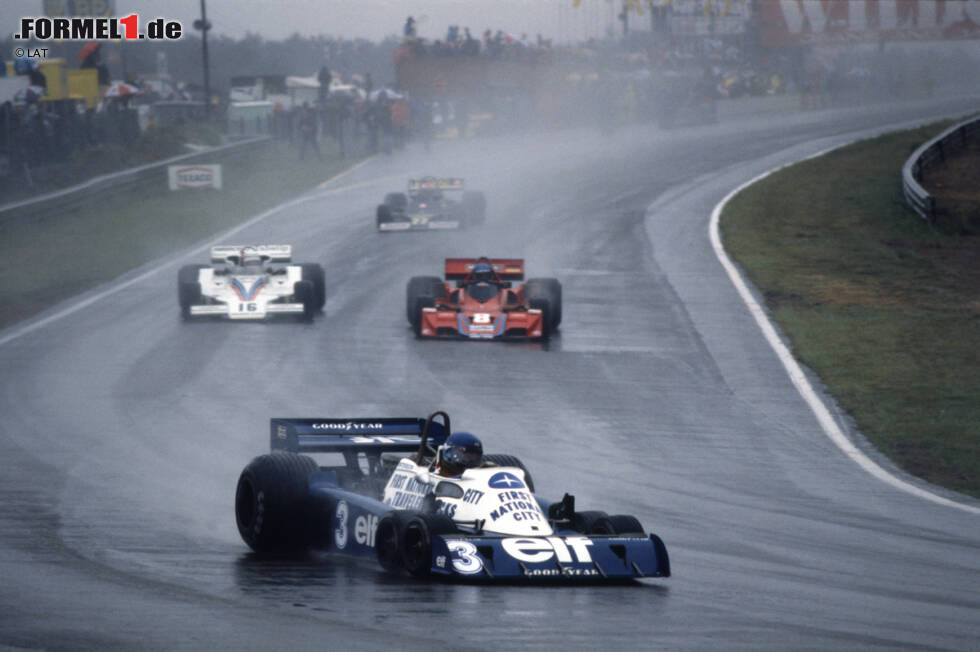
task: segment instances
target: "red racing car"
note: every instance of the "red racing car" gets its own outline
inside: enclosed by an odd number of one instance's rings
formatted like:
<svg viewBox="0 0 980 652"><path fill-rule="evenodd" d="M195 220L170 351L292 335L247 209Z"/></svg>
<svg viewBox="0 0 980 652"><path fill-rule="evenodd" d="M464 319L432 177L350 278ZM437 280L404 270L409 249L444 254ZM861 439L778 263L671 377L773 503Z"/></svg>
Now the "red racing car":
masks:
<svg viewBox="0 0 980 652"><path fill-rule="evenodd" d="M506 339L510 338L547 339L559 326L562 313L562 287L556 278L535 278L513 287L513 281L524 281L524 259L494 259L482 258L450 258L445 261L445 282L437 277L412 277L407 286L407 317L417 337L459 337L475 339Z"/></svg>

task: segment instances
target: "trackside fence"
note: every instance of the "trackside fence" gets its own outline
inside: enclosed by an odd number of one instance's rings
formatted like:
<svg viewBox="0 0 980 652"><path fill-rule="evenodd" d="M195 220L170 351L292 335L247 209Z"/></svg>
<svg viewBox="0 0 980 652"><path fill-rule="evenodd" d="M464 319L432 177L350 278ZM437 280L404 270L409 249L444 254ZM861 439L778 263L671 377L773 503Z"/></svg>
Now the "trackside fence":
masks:
<svg viewBox="0 0 980 652"><path fill-rule="evenodd" d="M902 182L904 195L908 204L924 219L931 224L935 224L936 212L936 204L935 197L925 190L921 184L924 174L933 168L944 163L947 157L964 148L973 136L980 131L980 117L976 117L953 126L922 145L907 159L902 168Z"/></svg>
<svg viewBox="0 0 980 652"><path fill-rule="evenodd" d="M261 136L175 157L93 178L81 184L26 200L0 205L0 225L23 219L36 219L41 216L54 214L72 205L89 201L102 201L108 196L140 184L164 182L168 165L199 161L218 162L227 157L248 153L270 141L270 136Z"/></svg>

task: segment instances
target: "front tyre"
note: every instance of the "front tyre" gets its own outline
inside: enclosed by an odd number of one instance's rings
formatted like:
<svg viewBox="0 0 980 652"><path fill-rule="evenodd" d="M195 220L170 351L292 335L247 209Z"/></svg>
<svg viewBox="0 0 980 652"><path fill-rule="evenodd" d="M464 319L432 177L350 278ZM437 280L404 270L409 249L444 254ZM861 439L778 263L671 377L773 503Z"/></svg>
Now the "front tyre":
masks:
<svg viewBox="0 0 980 652"><path fill-rule="evenodd" d="M389 572L399 572L404 566L401 551L401 534L404 524L403 513L396 511L391 511L384 515L378 522L375 535L375 551L377 559L382 568Z"/></svg>
<svg viewBox="0 0 980 652"><path fill-rule="evenodd" d="M562 320L562 287L559 281L554 278L534 278L528 280L525 284L524 291L525 295L529 301L538 298L543 298L547 299L551 310L547 326L552 331L556 330L559 326Z"/></svg>
<svg viewBox="0 0 980 652"><path fill-rule="evenodd" d="M310 281L313 285L313 292L315 307L316 312L321 312L325 304L326 297L325 286L325 273L323 268L320 264L314 263L305 263L300 265L302 272L302 281Z"/></svg>
<svg viewBox="0 0 980 652"><path fill-rule="evenodd" d="M552 329L554 330L558 328L562 320L562 287L560 282L555 278L536 278L534 279L529 279L528 283L532 285L537 285L541 287L551 303L552 313Z"/></svg>
<svg viewBox="0 0 980 652"><path fill-rule="evenodd" d="M412 326L414 334L418 338L422 338L423 314L423 308L435 307L435 299L430 296L421 296L416 298Z"/></svg>
<svg viewBox="0 0 980 652"><path fill-rule="evenodd" d="M608 518L614 529L614 534L627 535L636 535L645 537L647 535L642 525L637 518L631 515L621 515L610 515Z"/></svg>
<svg viewBox="0 0 980 652"><path fill-rule="evenodd" d="M406 315L408 322L414 325L416 298L426 296L436 299L443 299L445 296L445 286L441 279L437 277L427 276L411 277L406 287Z"/></svg>
<svg viewBox="0 0 980 652"><path fill-rule="evenodd" d="M200 304L203 299L201 286L199 280L199 271L207 266L197 264L195 265L186 265L181 267L178 272L178 300L182 317L186 319L190 317L190 308L194 305Z"/></svg>
<svg viewBox="0 0 980 652"><path fill-rule="evenodd" d="M303 304L302 321L312 321L317 310L317 306L314 286L311 281L304 280L294 283L294 297L296 302Z"/></svg>
<svg viewBox="0 0 980 652"><path fill-rule="evenodd" d="M572 520L572 526L574 530L587 534L610 535L617 533L614 525L609 516L604 511L583 511L574 513Z"/></svg>
<svg viewBox="0 0 980 652"><path fill-rule="evenodd" d="M552 306L550 301L546 298L537 297L529 299L529 307L532 309L540 310L542 315L541 324L541 334L540 339L545 340L549 339L552 331Z"/></svg>

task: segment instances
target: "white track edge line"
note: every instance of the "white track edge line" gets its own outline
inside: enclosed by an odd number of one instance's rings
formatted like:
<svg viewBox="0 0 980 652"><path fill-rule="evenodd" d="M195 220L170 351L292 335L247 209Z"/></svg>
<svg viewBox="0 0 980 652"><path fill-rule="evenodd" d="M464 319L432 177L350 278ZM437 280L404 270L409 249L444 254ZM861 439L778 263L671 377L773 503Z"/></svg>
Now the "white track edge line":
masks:
<svg viewBox="0 0 980 652"><path fill-rule="evenodd" d="M744 189L785 168L823 155L857 141L853 141L825 149L793 162L784 164L762 173L731 190L712 210L709 226L709 236L716 256L786 371L796 389L814 414L827 437L848 457L870 475L895 488L915 496L941 505L958 509L974 514L980 514L980 508L955 501L923 489L895 476L880 466L854 445L843 432L833 417L829 409L811 385L802 369L780 337L762 307L756 300L742 275L729 257L721 242L719 223L721 214L728 202Z"/></svg>

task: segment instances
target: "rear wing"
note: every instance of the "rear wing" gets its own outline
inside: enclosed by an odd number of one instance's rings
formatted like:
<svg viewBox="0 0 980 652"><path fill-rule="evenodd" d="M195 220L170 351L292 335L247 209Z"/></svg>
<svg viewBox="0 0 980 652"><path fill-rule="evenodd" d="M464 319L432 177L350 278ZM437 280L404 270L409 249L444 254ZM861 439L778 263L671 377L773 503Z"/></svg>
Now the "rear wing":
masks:
<svg viewBox="0 0 980 652"><path fill-rule="evenodd" d="M408 183L408 191L415 191L428 189L447 190L464 190L464 180L461 178L444 178L426 177L419 179L410 179Z"/></svg>
<svg viewBox="0 0 980 652"><path fill-rule="evenodd" d="M524 259L487 259L492 268L502 281L524 281ZM446 258L445 263L445 280L464 280L470 273L474 265L482 259L464 258Z"/></svg>
<svg viewBox="0 0 980 652"><path fill-rule="evenodd" d="M232 259L239 262L241 256L245 253L257 254L270 262L291 262L291 245L268 245L246 246L231 246L225 245L211 247L211 263L222 263Z"/></svg>
<svg viewBox="0 0 980 652"><path fill-rule="evenodd" d="M385 452L413 452L418 451L426 418L364 418L350 419L328 418L271 418L270 423L270 447L272 451L279 450L303 453L330 452L378 453ZM436 447L446 440L446 429L441 423L433 422L429 426L428 443Z"/></svg>

